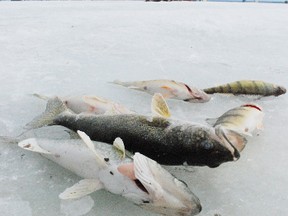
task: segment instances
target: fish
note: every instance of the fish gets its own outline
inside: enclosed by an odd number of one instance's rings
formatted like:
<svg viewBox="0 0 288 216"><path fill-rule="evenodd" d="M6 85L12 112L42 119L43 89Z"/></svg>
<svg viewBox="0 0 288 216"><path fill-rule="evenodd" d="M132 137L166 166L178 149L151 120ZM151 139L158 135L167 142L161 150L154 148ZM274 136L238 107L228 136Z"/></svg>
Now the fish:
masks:
<svg viewBox="0 0 288 216"><path fill-rule="evenodd" d="M259 130L263 130L264 126L263 125L264 112L262 107L256 104L245 104L234 108L227 111L219 117L214 119L207 119L205 120L213 126L213 127L217 127L221 126L223 130L228 129L229 131L229 138L228 138L234 145L241 152L245 146L246 142L245 138L240 138L243 136L253 136L254 133ZM239 141L231 141L233 139L237 139ZM238 134L242 135L239 137Z"/></svg>
<svg viewBox="0 0 288 216"><path fill-rule="evenodd" d="M208 94L221 93L231 94L236 95L242 95L240 94L248 95L269 96L278 96L286 93L286 89L285 87L274 84L256 80L239 80L241 81L237 81L210 88L203 89L204 92Z"/></svg>
<svg viewBox="0 0 288 216"><path fill-rule="evenodd" d="M125 143L126 148L133 153L139 152L156 161L161 164L168 165L181 165L183 164L216 167L224 162L235 161L241 156L236 148L230 143L224 142L225 137L221 136L219 137L213 127L196 123L187 122L175 119L156 116L148 116L137 114L100 115L76 114L68 110L66 106L58 97L49 100L47 104L46 109L43 113L35 118L24 127L29 130L51 125L60 125L65 127L74 131L80 130L85 132L93 140L112 144L116 137L121 137ZM221 128L216 131L221 135Z"/></svg>
<svg viewBox="0 0 288 216"><path fill-rule="evenodd" d="M89 113L98 115L101 114L117 114L124 113L128 114L133 112L123 105L107 99L101 97L89 95L78 95L74 96L70 96L62 97L61 99L69 109L78 114L83 113ZM49 101L50 97L44 95L36 94L36 93L32 95L35 96L44 100Z"/></svg>
<svg viewBox="0 0 288 216"><path fill-rule="evenodd" d="M165 97L163 98L172 99L176 99L188 102L207 102L209 101L211 97L203 91L194 87L189 86L186 84L182 82L177 82L173 80L170 80L160 79L158 80L135 81L129 82L124 82L117 80L116 79L113 83L133 89L141 91L143 91L152 95L156 93L160 93Z"/></svg>
<svg viewBox="0 0 288 216"><path fill-rule="evenodd" d="M171 174L159 164L153 160L140 153L135 153L133 157L127 156L124 143L119 137L114 140L113 146L100 142L92 142L88 135L81 131L77 131L81 139L58 140L38 138L29 138L19 142L18 146L26 150L38 153L84 179L63 191L59 196L60 199L76 199L90 194L101 189L104 189L114 194L121 195L138 206L155 213L159 213L165 215L174 215L185 216L198 214L202 208L199 198L190 190L186 183L178 179Z"/></svg>

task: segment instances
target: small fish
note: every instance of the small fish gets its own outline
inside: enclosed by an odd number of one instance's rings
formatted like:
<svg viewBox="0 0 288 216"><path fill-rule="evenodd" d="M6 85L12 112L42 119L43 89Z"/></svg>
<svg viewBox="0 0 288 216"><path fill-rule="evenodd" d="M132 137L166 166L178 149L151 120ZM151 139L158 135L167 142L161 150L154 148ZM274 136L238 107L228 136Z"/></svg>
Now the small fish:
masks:
<svg viewBox="0 0 288 216"><path fill-rule="evenodd" d="M112 82L115 84L118 84L129 88L146 92L150 94L161 93L164 97L165 98L177 99L189 102L206 102L210 100L210 96L201 90L194 87L189 86L186 84L181 82L177 82L173 80L151 80L143 81L125 82L117 81Z"/></svg>
<svg viewBox="0 0 288 216"><path fill-rule="evenodd" d="M129 157L125 156L125 148L124 144L120 138L115 139L113 146L105 143L97 142L92 142L85 132L77 131L82 140L59 140L31 138L19 142L18 146L26 150L37 152L84 179L67 189L59 195L59 199L73 199L82 197L100 189L104 189L115 194L121 195L141 207L150 211L166 215L177 215L181 216L198 214L201 210L201 205L199 200L191 191L185 183L176 178L153 160L139 153L135 153L133 159Z"/></svg>
<svg viewBox="0 0 288 216"><path fill-rule="evenodd" d="M94 140L112 144L115 137L121 137L124 141L128 150L132 152L139 152L145 155L161 164L170 165L181 165L186 162L189 165L206 165L210 167L216 167L224 162L237 160L240 156L236 148L232 145L223 141L215 132L214 128L199 124L170 119L156 116L147 116L136 114L102 115L90 115L76 114L69 111L65 105L58 97L48 100L46 111L26 125L26 129L33 129L48 125L61 125L75 131L80 130L86 133ZM164 103L160 103L159 109L166 108ZM168 111L160 111L154 108L159 115ZM170 116L166 114L163 116Z"/></svg>
<svg viewBox="0 0 288 216"><path fill-rule="evenodd" d="M263 120L264 114L263 110L260 106L253 104L244 104L244 105L229 110L219 117L215 119L207 119L207 122L211 124L215 127L220 126L227 131L228 138L234 145L238 150L238 151L242 151L246 143L244 138L239 137L238 134L242 136L252 136L255 131L263 129Z"/></svg>
<svg viewBox="0 0 288 216"><path fill-rule="evenodd" d="M61 99L69 109L78 114L82 113L101 114L117 114L124 113L128 114L131 113L135 113L122 105L107 99L95 96L85 95L82 96L75 96L65 97L61 98ZM32 95L48 101L50 99L49 97L37 94Z"/></svg>
<svg viewBox="0 0 288 216"><path fill-rule="evenodd" d="M240 80L242 81L238 81L229 83L215 87L203 89L203 91L207 93L208 94L220 93L224 93L238 95L242 94L249 95L270 96L278 96L286 93L286 89L284 87L280 86L274 84L261 81L253 80Z"/></svg>

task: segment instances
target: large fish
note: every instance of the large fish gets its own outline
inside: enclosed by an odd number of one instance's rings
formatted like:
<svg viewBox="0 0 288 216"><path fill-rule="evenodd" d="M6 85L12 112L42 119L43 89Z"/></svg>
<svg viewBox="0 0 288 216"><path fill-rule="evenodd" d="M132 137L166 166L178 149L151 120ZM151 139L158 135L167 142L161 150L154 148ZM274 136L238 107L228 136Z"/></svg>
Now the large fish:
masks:
<svg viewBox="0 0 288 216"><path fill-rule="evenodd" d="M286 89L284 87L280 86L274 84L261 81L253 80L240 80L242 81L237 81L210 88L203 89L203 91L207 93L207 94L222 93L232 94L237 95L244 94L249 95L270 96L278 96L286 93Z"/></svg>
<svg viewBox="0 0 288 216"><path fill-rule="evenodd" d="M80 114L80 113L101 114L127 114L134 113L134 112L130 110L123 105L107 99L101 97L88 95L84 95L80 96L76 95L77 96L70 96L62 97L61 99L66 106L75 113ZM51 98L46 96L38 94L32 94L37 97L48 101Z"/></svg>
<svg viewBox="0 0 288 216"><path fill-rule="evenodd" d="M189 86L186 84L181 82L177 82L173 80L164 80L158 80L137 81L129 82L122 82L117 80L113 82L113 83L137 90L143 91L153 95L153 94L157 93L161 93L164 97L165 98L170 98L177 99L189 102L206 102L210 100L210 96L201 90L194 87Z"/></svg>
<svg viewBox="0 0 288 216"><path fill-rule="evenodd" d="M105 189L110 192L116 194L121 195L141 207L156 213L160 213L164 215L195 215L201 211L201 207L199 199L194 195L185 183L176 178L154 161L137 152L132 159L126 156L124 144L120 138L116 139L113 146L98 142L92 142L85 133L78 131L78 133L83 140L62 140L40 139L32 138L21 141L18 145L24 149L40 153L45 157L55 162L61 166L71 171L84 179L73 186L67 189L58 196L62 199L70 199L82 197L100 189Z"/></svg>
<svg viewBox="0 0 288 216"><path fill-rule="evenodd" d="M61 125L75 131L80 130L86 133L94 140L112 144L116 137L120 137L124 140L127 150L134 152L139 152L155 160L159 163L167 165L181 165L186 162L189 165L206 165L210 167L216 167L224 162L237 160L240 156L236 148L228 140L223 141L221 129L217 128L217 135L214 128L205 126L200 124L196 124L158 117L146 116L134 114L104 115L77 115L69 111L65 105L58 97L48 100L45 112L26 125L27 129L38 128L47 125Z"/></svg>
<svg viewBox="0 0 288 216"><path fill-rule="evenodd" d="M214 126L212 127L217 127L221 126L222 129L228 129L229 132L225 134L228 138L238 150L238 151L242 151L246 143L245 138L241 136L252 136L255 131L263 129L263 119L264 115L263 110L260 106L253 104L244 104L244 105L229 110L219 117L214 119L207 119L208 122ZM233 141L237 138L237 142Z"/></svg>

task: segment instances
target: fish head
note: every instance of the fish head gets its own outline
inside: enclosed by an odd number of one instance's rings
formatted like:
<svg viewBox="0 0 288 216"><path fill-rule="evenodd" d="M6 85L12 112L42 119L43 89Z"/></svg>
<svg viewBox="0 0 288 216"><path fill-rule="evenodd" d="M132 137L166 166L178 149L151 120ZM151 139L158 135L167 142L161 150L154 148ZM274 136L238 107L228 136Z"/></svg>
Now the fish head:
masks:
<svg viewBox="0 0 288 216"><path fill-rule="evenodd" d="M218 135L213 128L202 126L192 126L191 128L189 127L186 129L192 131L191 136L182 138L187 140L185 148L181 154L185 155L186 161L189 165L206 165L212 168L217 167L224 162L232 161L236 161L240 156L239 152L234 146L229 143L224 142ZM193 155L193 157L190 156Z"/></svg>
<svg viewBox="0 0 288 216"><path fill-rule="evenodd" d="M155 161L137 152L134 156L134 167L135 177L139 182L148 195L149 199L139 205L143 208L163 215L184 215L193 215L198 214L201 210L201 205L199 200L190 190L185 182L179 180L171 174Z"/></svg>
<svg viewBox="0 0 288 216"><path fill-rule="evenodd" d="M198 102L202 103L207 102L211 99L211 96L207 94L203 91L199 89L193 87L189 87L189 86L185 84L186 89L187 88L189 96L188 94L188 97L183 101L194 103L192 102L200 103Z"/></svg>
<svg viewBox="0 0 288 216"><path fill-rule="evenodd" d="M275 96L278 96L286 93L286 88L282 86L277 86L275 94Z"/></svg>

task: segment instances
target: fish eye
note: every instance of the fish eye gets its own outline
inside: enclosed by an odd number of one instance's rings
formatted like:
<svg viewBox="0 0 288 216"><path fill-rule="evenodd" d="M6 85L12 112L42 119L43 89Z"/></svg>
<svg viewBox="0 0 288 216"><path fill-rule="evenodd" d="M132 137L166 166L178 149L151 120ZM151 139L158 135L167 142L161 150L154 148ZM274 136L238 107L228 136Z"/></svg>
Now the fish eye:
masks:
<svg viewBox="0 0 288 216"><path fill-rule="evenodd" d="M213 148L213 143L210 142L206 140L204 140L201 142L201 146L205 147L204 148L204 149L209 150Z"/></svg>

